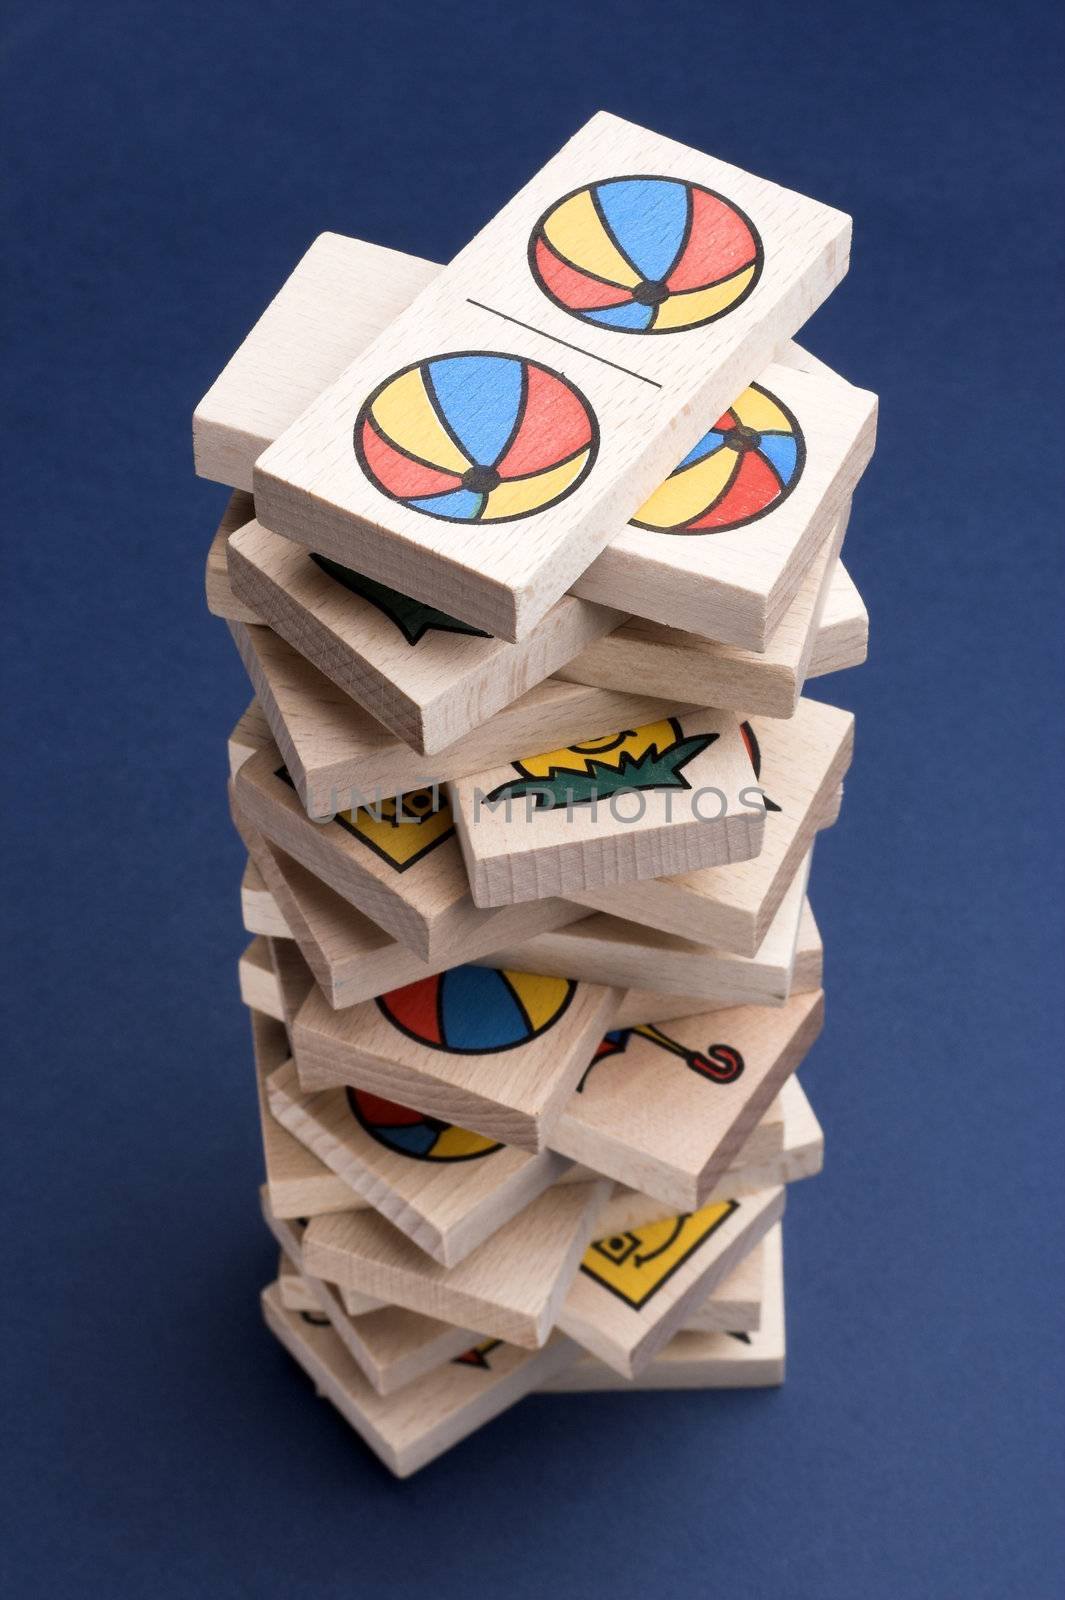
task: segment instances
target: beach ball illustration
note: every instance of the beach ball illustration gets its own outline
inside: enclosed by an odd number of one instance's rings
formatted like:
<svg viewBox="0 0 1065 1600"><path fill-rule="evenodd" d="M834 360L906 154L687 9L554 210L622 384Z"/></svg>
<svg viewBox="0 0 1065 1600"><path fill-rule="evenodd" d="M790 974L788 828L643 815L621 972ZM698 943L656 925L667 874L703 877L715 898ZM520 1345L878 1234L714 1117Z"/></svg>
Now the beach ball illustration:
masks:
<svg viewBox="0 0 1065 1600"><path fill-rule="evenodd" d="M409 508L447 521L477 523L512 521L539 513L573 493L591 470L598 447L598 426L589 404L575 386L558 373L533 361L498 353L472 352L443 355L421 361L391 376L372 393L359 410L354 437L356 455L364 473L380 491Z"/></svg>
<svg viewBox="0 0 1065 1600"><path fill-rule="evenodd" d="M359 1124L375 1141L396 1153L413 1159L438 1162L452 1162L478 1159L503 1147L497 1142L365 1091L349 1087L347 1091L348 1105Z"/></svg>
<svg viewBox="0 0 1065 1600"><path fill-rule="evenodd" d="M797 419L781 401L756 383L751 385L715 423L630 520L638 527L671 534L711 533L741 527L772 511L797 486L805 461L805 442Z"/></svg>
<svg viewBox="0 0 1065 1600"><path fill-rule="evenodd" d="M389 1022L406 1036L428 1047L459 1054L478 1054L505 1051L527 1043L555 1025L567 1009L577 988L573 981L562 978L463 965L397 989L377 998L376 1005Z"/></svg>
<svg viewBox="0 0 1065 1600"><path fill-rule="evenodd" d="M607 179L571 192L548 209L532 231L528 251L531 270L540 288L563 310L589 323L632 334L666 333L704 326L735 308L754 288L762 269L763 249L753 222L725 197L697 184L662 176L632 176Z"/></svg>

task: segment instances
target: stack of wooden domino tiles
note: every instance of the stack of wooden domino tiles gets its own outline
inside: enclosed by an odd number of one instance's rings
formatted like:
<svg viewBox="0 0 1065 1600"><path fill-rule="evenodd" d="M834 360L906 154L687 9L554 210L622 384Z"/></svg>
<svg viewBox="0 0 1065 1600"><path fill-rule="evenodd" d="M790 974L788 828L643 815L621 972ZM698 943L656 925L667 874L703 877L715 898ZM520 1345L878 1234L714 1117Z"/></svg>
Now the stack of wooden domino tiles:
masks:
<svg viewBox="0 0 1065 1600"><path fill-rule="evenodd" d="M584 127L446 268L335 234L316 240L195 412L196 470L234 490L207 559L208 605L227 621L256 693L230 738L232 817L247 847L241 992L250 1007L266 1168L261 1207L281 1249L278 1277L262 1294L266 1325L392 1470L406 1475L533 1390L773 1385L785 1366L781 1217L787 1185L820 1170L823 1134L795 1073L822 1028L821 945L806 892L815 837L836 820L852 745L852 715L803 695L804 682L865 658L867 614L839 559L852 493L873 449L876 403L790 340L847 270L850 226L843 214L603 113Z"/></svg>

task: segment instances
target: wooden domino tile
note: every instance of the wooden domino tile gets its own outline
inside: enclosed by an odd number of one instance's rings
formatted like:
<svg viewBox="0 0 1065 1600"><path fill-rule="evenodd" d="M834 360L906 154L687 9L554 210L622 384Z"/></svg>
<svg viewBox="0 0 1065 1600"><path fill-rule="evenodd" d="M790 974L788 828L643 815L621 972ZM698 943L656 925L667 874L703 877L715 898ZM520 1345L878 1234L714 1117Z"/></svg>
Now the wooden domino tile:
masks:
<svg viewBox="0 0 1065 1600"><path fill-rule="evenodd" d="M566 1159L546 1150L533 1155L350 1086L307 1094L301 1090L293 1062L284 1063L267 1082L267 1101L275 1119L418 1246L447 1267L457 1263L561 1176L568 1164Z"/></svg>
<svg viewBox="0 0 1065 1600"><path fill-rule="evenodd" d="M776 1386L784 1382L786 1357L782 1233L779 1223L767 1233L764 1249L764 1279L760 1327L753 1333L711 1333L683 1331L675 1335L635 1379L627 1379L595 1357L587 1354L541 1386L547 1391L568 1393L603 1391L737 1388Z"/></svg>
<svg viewBox="0 0 1065 1600"><path fill-rule="evenodd" d="M228 551L228 538L255 515L251 495L236 490L228 501L224 514L209 547L205 573L205 596L208 609L212 614L226 620L247 623L257 623L262 620L253 608L236 597L231 584Z"/></svg>
<svg viewBox="0 0 1065 1600"><path fill-rule="evenodd" d="M595 641L556 671L562 680L621 689L633 683L673 701L689 700L750 715L792 716L808 674L845 529L845 517L841 515L812 560L792 601L761 654L635 615Z"/></svg>
<svg viewBox="0 0 1065 1600"><path fill-rule="evenodd" d="M759 783L766 798L767 812L762 848L756 859L653 880L640 886L641 920L651 926L743 955L754 955L817 831L834 820L839 786L850 764L853 745L853 714L804 697L791 720L752 718L748 725ZM609 888L571 888L568 896L599 910L624 915L625 891L617 886Z"/></svg>
<svg viewBox="0 0 1065 1600"><path fill-rule="evenodd" d="M631 988L626 991L613 1024L617 1028L650 1022L665 1023L675 1019L699 1014L718 1007L697 995L682 995L644 989ZM800 919L791 972L789 995L822 988L823 949L818 928L808 900L804 900Z"/></svg>
<svg viewBox="0 0 1065 1600"><path fill-rule="evenodd" d="M274 1020L285 1021L281 998L267 940L261 936L256 936L241 955L238 962L238 977L241 1000L248 1008Z"/></svg>
<svg viewBox="0 0 1065 1600"><path fill-rule="evenodd" d="M515 646L493 638L422 602L414 601L303 548L251 521L233 532L228 543L228 569L234 593L250 613L240 620L267 624L338 687L421 754L445 749L557 670L624 619L617 611L567 595L560 597L530 636Z"/></svg>
<svg viewBox="0 0 1065 1600"><path fill-rule="evenodd" d="M803 860L754 958L740 957L642 926L639 922L598 912L480 959L478 963L570 976L627 988L643 981L655 991L700 999L705 1005L780 1004L788 997L791 988L811 855ZM639 913L639 890L633 888L632 915Z"/></svg>
<svg viewBox="0 0 1065 1600"><path fill-rule="evenodd" d="M762 1238L781 1217L786 1197L783 1187L741 1200L726 1200L618 1234L598 1237L589 1246L559 1314L558 1327L574 1341L625 1377L635 1377L682 1326L689 1314Z"/></svg>
<svg viewBox="0 0 1065 1600"><path fill-rule="evenodd" d="M703 1204L742 1198L817 1175L823 1169L824 1133L795 1074L788 1079L730 1165L703 1199ZM660 1198L617 1184L599 1220L603 1234L622 1232L675 1214L675 1208ZM578 1164L571 1168L564 1181L588 1181L591 1170Z"/></svg>
<svg viewBox="0 0 1065 1600"><path fill-rule="evenodd" d="M277 937L291 937L291 930L274 895L270 891L255 862L249 859L243 872L240 891L242 919L246 930L257 935Z"/></svg>
<svg viewBox="0 0 1065 1600"><path fill-rule="evenodd" d="M817 548L825 543L871 457L875 441L877 398L830 373L808 374L774 362L720 414L707 415L707 432L574 584L573 593L627 611L636 604L642 617L749 650L764 650L788 610Z"/></svg>
<svg viewBox="0 0 1065 1600"><path fill-rule="evenodd" d="M311 1218L301 1241L303 1269L309 1274L443 1321L533 1349L546 1343L609 1192L609 1182L600 1180L586 1184L558 1184L539 1196L456 1266L446 1267L433 1260L372 1209Z"/></svg>
<svg viewBox="0 0 1065 1600"><path fill-rule="evenodd" d="M868 658L869 614L853 580L841 562L837 562L825 599L807 673L807 677L815 677L859 666Z"/></svg>
<svg viewBox="0 0 1065 1600"><path fill-rule="evenodd" d="M254 488L259 519L274 530L503 638L523 638L733 399L839 281L846 268L851 224L841 214L601 112L571 140L256 462ZM629 280L612 291L628 309L589 310L560 294L558 268L587 285L602 280L573 273L572 254L603 264L605 251ZM642 271L666 270L668 282L634 277L612 240L611 227L641 241ZM499 540L496 523L522 520L521 539ZM679 287L711 272L719 274L715 288Z"/></svg>
<svg viewBox="0 0 1065 1600"><path fill-rule="evenodd" d="M633 881L748 860L760 852L766 817L745 738L734 713L704 709L610 732L588 730L583 740L539 754L531 753L447 786L474 902L483 907L513 904L600 886L624 884L630 896Z"/></svg>
<svg viewBox="0 0 1065 1600"><path fill-rule="evenodd" d="M305 1312L320 1325L328 1321L377 1394L390 1395L447 1362L463 1357L471 1361L475 1348L483 1342L478 1333L435 1320L397 1306L381 1306L375 1310L347 1313L340 1291L335 1286L301 1273L282 1251L279 1260L277 1285L281 1302L285 1309Z"/></svg>
<svg viewBox="0 0 1065 1600"><path fill-rule="evenodd" d="M286 1031L290 1029L300 1008L314 985L314 978L295 941L287 938L270 937L267 941L271 961L275 977L282 1018L286 1026Z"/></svg>
<svg viewBox="0 0 1065 1600"><path fill-rule="evenodd" d="M479 1362L482 1351L499 1342L395 1305L348 1314L336 1285L305 1275L283 1251L279 1255L277 1286L284 1309L306 1313L306 1320L320 1325L328 1321L377 1394L393 1394L449 1361ZM685 1314L683 1327L702 1332L723 1330L753 1332L760 1326L765 1269L763 1244L758 1244L704 1297L698 1299Z"/></svg>
<svg viewBox="0 0 1065 1600"><path fill-rule="evenodd" d="M542 1149L604 1032L610 1027L621 996L618 990L551 976L460 966L342 1011L334 1011L316 989L309 995L294 1024L293 1039L301 1086L307 1091L350 1085L418 1109L434 1117L534 1153Z"/></svg>
<svg viewBox="0 0 1065 1600"><path fill-rule="evenodd" d="M823 1163L824 1135L797 1078L788 1079L706 1201L742 1196L815 1175ZM274 1049L257 1063L269 1202L273 1219L290 1220L340 1210L365 1210L370 1204L364 1194L339 1182L337 1176L311 1147L299 1145L275 1119L266 1096L266 1079L288 1061L286 1040L277 1032ZM615 1231L670 1215L670 1203L618 1184L600 1214L604 1231ZM568 1164L558 1180L562 1184L595 1182L599 1174L586 1167ZM341 1286L337 1289L343 1304L354 1315L364 1308L365 1296L360 1296Z"/></svg>
<svg viewBox="0 0 1065 1600"><path fill-rule="evenodd" d="M322 881L241 821L242 836L292 938L296 941L325 997L335 1009L350 1006L454 965L457 951L443 950L429 963L391 936ZM488 920L463 946L468 958L498 966L514 964L477 955L479 950L494 952L501 938ZM587 908L558 901L532 908L534 924L546 916L553 926L587 917ZM257 908L260 923L270 919L264 903Z"/></svg>
<svg viewBox="0 0 1065 1600"><path fill-rule="evenodd" d="M252 491L254 461L344 370L348 364L440 274L440 265L363 241L325 232L316 239L197 407L192 423L196 474L239 490Z"/></svg>
<svg viewBox="0 0 1065 1600"><path fill-rule="evenodd" d="M710 476L712 538L679 538L629 526L579 581L592 585L608 582L610 564L626 598L623 610L646 606L641 615L661 614L667 638L679 627L690 626L694 636L728 639L749 610L759 619L766 585L771 585L769 615L788 616L820 527L830 525L834 503L841 501L868 459L875 422L874 398L855 389L796 345L780 350L777 364L758 374L758 387L747 399L766 410L781 365L791 404L755 447L750 427L741 422L722 436L715 459L692 463L699 472L677 470L655 491L659 500L685 492L685 481ZM252 333L218 381L210 417L198 414L194 434L199 453L230 464L230 477L250 485L254 458L272 440L247 428L247 413L267 395L267 408L286 425L294 421L315 380L324 390L363 349L371 332L364 318L351 329L351 305L338 302L330 281L361 284L354 298L360 307L382 301L382 278L391 271L395 253L336 235L322 235L294 271L264 321ZM781 715L751 695L745 702L725 699L719 690L707 694L703 703ZM776 628L758 620L753 636L757 649L772 649ZM441 269L407 257L418 288ZM730 498L743 501L738 526L728 523ZM289 363L278 366L270 342L290 350ZM714 567L733 568L731 584L723 582ZM757 688L757 673L749 666L747 688ZM626 550L626 541L642 542L649 550ZM251 367L255 369L255 396L247 390ZM692 648L690 664L709 670ZM639 581L642 563L650 581Z"/></svg>
<svg viewBox="0 0 1065 1600"><path fill-rule="evenodd" d="M473 903L448 801L440 789L409 791L403 795L371 794L364 804L317 822L308 817L273 745L244 761L233 780L232 807L238 832L246 822L428 963L443 956L455 964L513 938L517 930L537 931L571 919L571 908L555 900L519 910L486 910Z"/></svg>
<svg viewBox="0 0 1065 1600"><path fill-rule="evenodd" d="M764 1282L766 1237L745 1254L709 1295L694 1301L685 1312L680 1325L681 1331L711 1332L755 1332L760 1325Z"/></svg>
<svg viewBox="0 0 1065 1600"><path fill-rule="evenodd" d="M823 994L796 995L781 1008L742 1007L679 1020L662 1029L656 1025L606 1034L579 1087L550 1135L551 1147L590 1168L683 1210L698 1207L731 1164L790 1074L796 1070L819 1033L823 1019Z"/></svg>
<svg viewBox="0 0 1065 1600"><path fill-rule="evenodd" d="M286 765L309 815L324 817L351 806L363 795L400 793L474 773L513 756L516 750L553 748L561 742L582 737L590 728L650 722L679 708L657 697L562 682L555 677L533 688L454 745L430 758L421 756L336 687L270 629L231 624L231 632Z"/></svg>
<svg viewBox="0 0 1065 1600"><path fill-rule="evenodd" d="M396 1476L406 1477L441 1454L553 1376L574 1358L574 1346L562 1336L556 1336L547 1348L534 1351L484 1341L467 1362L456 1357L390 1396L381 1396L375 1391L331 1324L323 1325L315 1318L284 1309L275 1284L263 1291L262 1310L268 1328L366 1443Z"/></svg>
<svg viewBox="0 0 1065 1600"><path fill-rule="evenodd" d="M266 1090L266 1082L289 1058L289 1048L284 1025L254 1010L251 1016L257 1090L266 1177L265 1189L270 1217L280 1223L347 1208L351 1201L351 1189L280 1124L270 1111Z"/></svg>
<svg viewBox="0 0 1065 1600"><path fill-rule="evenodd" d="M466 1356L481 1342L481 1334L420 1315L402 1307L377 1304L367 1310L365 1300L354 1295L352 1311L345 1309L346 1294L336 1286L305 1274L295 1260L282 1249L279 1253L277 1288L284 1309L307 1313L306 1320L322 1325L328 1321L377 1394L392 1394L445 1362ZM697 1309L703 1318L712 1315L702 1306Z"/></svg>
<svg viewBox="0 0 1065 1600"><path fill-rule="evenodd" d="M625 991L614 1021L614 1027L627 1027L650 1022L665 1023L678 1018L699 1014L719 1007L717 1002L709 1002L704 995L687 995L632 988ZM791 973L790 994L797 994L821 988L823 973L823 946L809 900L804 899ZM261 990L267 1002L258 1008L280 1018L284 1013L281 992L271 988ZM357 1002L324 985L319 985L334 1008ZM261 956L250 956L245 951L245 958L259 969L251 981L261 986L268 982ZM262 920L281 921L279 912L274 911ZM296 951L295 941L274 940L274 943L287 943ZM393 943L389 947L398 953L404 948ZM735 1001L719 1003L722 1009ZM374 980L370 986L378 989L378 983ZM339 961L336 970L344 970Z"/></svg>
<svg viewBox="0 0 1065 1600"><path fill-rule="evenodd" d="M320 1301L312 1286L312 1282L304 1277L285 1253L280 1250L279 1255L277 1283L278 1295L281 1305L287 1310L305 1312L312 1316L323 1316Z"/></svg>
<svg viewBox="0 0 1065 1600"><path fill-rule="evenodd" d="M228 738L227 749L230 777L234 777L242 764L271 743L271 730L259 703L253 699L238 720Z"/></svg>
<svg viewBox="0 0 1065 1600"><path fill-rule="evenodd" d="M263 1220L284 1254L299 1268L303 1272L303 1242L309 1222L307 1217L285 1218L274 1212L270 1202L268 1188L265 1184L259 1191L260 1207ZM379 1308L383 1304L381 1300L370 1295L351 1292L349 1314L354 1315Z"/></svg>

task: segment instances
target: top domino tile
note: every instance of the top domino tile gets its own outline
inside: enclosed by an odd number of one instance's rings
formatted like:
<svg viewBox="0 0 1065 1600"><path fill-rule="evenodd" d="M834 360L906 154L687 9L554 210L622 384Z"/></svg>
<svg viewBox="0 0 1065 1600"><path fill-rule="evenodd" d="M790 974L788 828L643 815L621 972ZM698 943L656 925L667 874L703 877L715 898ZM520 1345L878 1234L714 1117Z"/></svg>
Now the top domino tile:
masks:
<svg viewBox="0 0 1065 1600"><path fill-rule="evenodd" d="M604 113L597 114L517 195L257 461L254 478L257 515L265 526L506 640L523 638L725 410L839 282L847 267L851 221L841 213Z"/></svg>

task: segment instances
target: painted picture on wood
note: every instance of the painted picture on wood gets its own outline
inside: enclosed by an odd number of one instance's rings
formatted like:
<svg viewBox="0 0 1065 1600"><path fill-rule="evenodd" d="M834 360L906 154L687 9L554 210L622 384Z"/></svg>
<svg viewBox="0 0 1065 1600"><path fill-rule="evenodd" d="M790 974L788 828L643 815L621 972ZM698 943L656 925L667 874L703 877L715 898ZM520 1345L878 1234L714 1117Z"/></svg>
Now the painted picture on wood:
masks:
<svg viewBox="0 0 1065 1600"><path fill-rule="evenodd" d="M578 1085L577 1092L582 1092L593 1070L604 1060L624 1052L632 1036L645 1039L683 1061L688 1068L709 1081L725 1085L734 1082L743 1074L745 1063L742 1054L734 1046L714 1042L701 1051L688 1048L655 1024L642 1024L634 1027L612 1030L605 1034Z"/></svg>
<svg viewBox="0 0 1065 1600"><path fill-rule="evenodd" d="M548 1031L564 1016L577 989L576 982L563 978L464 965L402 987L376 998L376 1006L392 1025L409 1038L430 1048L457 1054L489 1054L518 1048Z"/></svg>
<svg viewBox="0 0 1065 1600"><path fill-rule="evenodd" d="M487 1339L452 1359L452 1364L457 1364L481 1370L492 1370L490 1358L493 1351L500 1347L503 1341L496 1339Z"/></svg>
<svg viewBox="0 0 1065 1600"><path fill-rule="evenodd" d="M372 806L337 812L336 821L400 873L405 872L452 836L455 831L450 805L437 788L423 787L400 796L383 798Z"/></svg>
<svg viewBox="0 0 1065 1600"><path fill-rule="evenodd" d="M355 426L355 452L364 473L381 492L411 509L448 521L475 523L511 521L537 514L572 494L592 469L598 446L598 425L586 398L563 375L527 359L491 352L470 352L437 356L405 368L382 383L361 407Z"/></svg>
<svg viewBox="0 0 1065 1600"><path fill-rule="evenodd" d="M760 385L752 384L705 434L631 519L635 527L673 535L711 534L745 526L773 511L792 491L801 477L806 455L803 433L792 411Z"/></svg>
<svg viewBox="0 0 1065 1600"><path fill-rule="evenodd" d="M352 593L367 601L392 622L411 647L416 646L427 634L435 631L461 634L483 638L490 637L484 631L470 626L430 605L422 603L324 556L312 552L311 557L323 572Z"/></svg>
<svg viewBox="0 0 1065 1600"><path fill-rule="evenodd" d="M346 1092L349 1108L364 1131L377 1142L394 1153L416 1160L432 1162L455 1162L479 1159L502 1148L500 1143L364 1090L348 1087Z"/></svg>
<svg viewBox="0 0 1065 1600"><path fill-rule="evenodd" d="M512 763L519 778L495 788L486 798L488 802L529 797L537 810L549 810L564 806L589 804L623 790L685 790L691 788L683 769L718 738L717 732L685 737L681 723L674 717L633 729L621 730Z"/></svg>
<svg viewBox="0 0 1065 1600"><path fill-rule="evenodd" d="M640 1310L658 1293L674 1274L738 1207L737 1201L725 1201L709 1205L694 1213L682 1214L593 1242L583 1257L580 1270L634 1310Z"/></svg>
<svg viewBox="0 0 1065 1600"><path fill-rule="evenodd" d="M609 178L581 188L561 198L543 214L532 233L527 254L536 283L556 306L585 322L628 334L667 334L703 326L729 313L751 293L762 271L763 247L752 220L726 198L700 185L671 177L641 175Z"/></svg>

